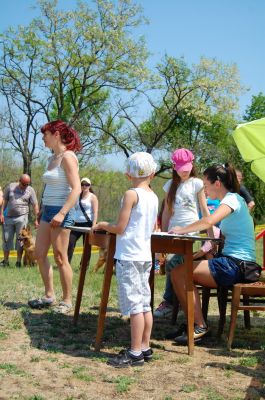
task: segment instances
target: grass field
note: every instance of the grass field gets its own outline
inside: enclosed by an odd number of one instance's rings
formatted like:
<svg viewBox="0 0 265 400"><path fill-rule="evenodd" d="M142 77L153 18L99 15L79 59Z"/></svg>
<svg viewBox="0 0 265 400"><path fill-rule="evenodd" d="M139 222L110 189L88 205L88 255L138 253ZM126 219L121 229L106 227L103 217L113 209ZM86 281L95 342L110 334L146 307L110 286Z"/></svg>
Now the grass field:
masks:
<svg viewBox="0 0 265 400"><path fill-rule="evenodd" d="M242 315L238 319L238 324L232 353L226 350L226 335L219 339L216 335L218 316L216 298L210 300L209 321L211 332L204 342L196 346L194 357L188 357L186 346L176 346L170 341L164 339L165 333L172 329L169 320L155 320L152 338L152 346L154 350L154 361L142 367L117 370L106 365L106 357L129 345L129 321L120 316L117 303L116 288L116 278L113 276L102 348L101 352L94 352L94 343L103 276L102 272L95 274L89 270L86 281L78 326L73 326L73 316L58 316L49 310L41 311L32 311L27 305L27 299L42 295L43 291L41 280L37 268L15 268L13 259L9 268L0 268L0 399L44 400L105 399L145 399L165 400L192 399L207 400L244 399L255 400L265 398L265 354L265 314L255 312L252 319L253 328L249 331L244 329ZM164 277L156 274L155 289L155 305L160 302L164 284ZM77 289L80 256L75 256L73 263L74 275L73 289L74 301ZM55 267L54 277L57 297L61 297L58 271ZM91 265L95 263L96 254L93 254ZM259 244L258 253L261 259L261 249ZM184 317L180 314L180 322Z"/></svg>

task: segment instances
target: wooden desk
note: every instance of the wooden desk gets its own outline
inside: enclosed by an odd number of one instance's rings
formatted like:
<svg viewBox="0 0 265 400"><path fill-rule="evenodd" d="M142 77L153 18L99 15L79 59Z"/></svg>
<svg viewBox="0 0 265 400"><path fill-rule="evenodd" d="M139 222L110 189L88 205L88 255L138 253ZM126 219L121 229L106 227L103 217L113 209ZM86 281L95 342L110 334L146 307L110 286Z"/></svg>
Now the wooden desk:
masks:
<svg viewBox="0 0 265 400"><path fill-rule="evenodd" d="M108 301L112 272L113 272L113 268L116 239L116 236L109 234L104 231L98 231L94 233L91 232L91 228L79 227L74 226L69 229L85 233L85 238L82 257L81 261L78 288L76 301L74 315L74 324L76 325L78 320L80 309L84 285L85 280L86 276L87 268L89 264L91 256L91 248L93 244L99 247L103 247L108 249L105 271L103 283L102 298L107 299ZM107 302L101 301L100 313L98 314L100 315L104 314L104 307L106 312ZM103 328L101 325L98 327L98 331L103 333Z"/></svg>
<svg viewBox="0 0 265 400"><path fill-rule="evenodd" d="M183 254L186 273L187 305L187 313L188 317L187 319L188 335L188 354L193 356L194 350L194 312L193 289L193 246L194 240L189 237L177 237L172 235L158 234L153 234L151 238L151 249L153 256L153 264L154 262L154 257L155 253L168 253ZM152 268L150 279L150 285L152 292L152 305L153 307L154 281L154 268Z"/></svg>
<svg viewBox="0 0 265 400"><path fill-rule="evenodd" d="M193 335L194 329L194 312L193 289L193 243L196 241L203 241L211 238L196 236L187 236L171 235L163 233L154 233L151 238L151 247L153 258L153 267L150 276L151 298L151 304L153 309L154 291L154 269L155 253L170 253L183 254L186 267L187 308L188 342L188 354L193 356L194 348L194 339ZM103 332L113 270L114 257L116 241L116 235L110 234L102 231L98 231L93 234L90 232L90 228L79 228L78 230L87 230L86 234L84 247L81 265L79 282L75 309L74 318L75 325L78 319L83 290L87 267L91 254L91 246L95 245L108 248L102 291L101 300L99 311L98 323L96 336L95 349L99 351Z"/></svg>
<svg viewBox="0 0 265 400"><path fill-rule="evenodd" d="M80 269L80 273L78 287L74 316L74 324L76 325L78 320L84 285L87 269L91 256L91 249L92 245L107 248L107 255L104 276L102 287L101 302L100 302L98 322L96 337L95 348L98 352L100 348L101 340L103 335L104 325L108 301L111 282L113 271L115 247L116 245L116 235L110 234L104 231L97 231L93 233L91 232L91 228L70 227L70 229L80 231L86 233Z"/></svg>

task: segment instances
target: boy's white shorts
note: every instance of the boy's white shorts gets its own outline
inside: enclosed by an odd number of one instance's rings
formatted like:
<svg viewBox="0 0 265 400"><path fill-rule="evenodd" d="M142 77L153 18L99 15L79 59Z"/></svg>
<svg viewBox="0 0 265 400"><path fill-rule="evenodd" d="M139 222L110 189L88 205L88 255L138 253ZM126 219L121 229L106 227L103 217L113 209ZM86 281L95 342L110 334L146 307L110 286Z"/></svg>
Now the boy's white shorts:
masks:
<svg viewBox="0 0 265 400"><path fill-rule="evenodd" d="M151 261L144 262L138 261L127 261L117 260L116 265L116 275L118 287L119 303L121 313L125 316L151 311L150 301L151 303L151 292L149 282L149 278L152 265Z"/></svg>

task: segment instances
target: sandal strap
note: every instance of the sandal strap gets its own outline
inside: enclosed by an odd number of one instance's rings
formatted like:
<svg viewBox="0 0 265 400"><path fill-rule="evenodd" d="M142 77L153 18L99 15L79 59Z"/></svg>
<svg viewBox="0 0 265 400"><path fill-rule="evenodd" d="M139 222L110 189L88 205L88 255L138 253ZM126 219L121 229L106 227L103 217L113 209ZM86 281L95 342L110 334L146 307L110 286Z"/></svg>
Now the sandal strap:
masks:
<svg viewBox="0 0 265 400"><path fill-rule="evenodd" d="M41 301L45 304L51 304L55 303L56 299L55 297L49 297L51 298L44 297L40 299L42 300Z"/></svg>
<svg viewBox="0 0 265 400"><path fill-rule="evenodd" d="M63 314L66 313L70 312L71 311L73 307L72 304L66 303L64 301L60 301L58 305L59 306L54 307L53 311L59 313Z"/></svg>
<svg viewBox="0 0 265 400"><path fill-rule="evenodd" d="M67 303L63 301L61 301L59 302L59 306L60 306L68 308L72 308L72 304Z"/></svg>
<svg viewBox="0 0 265 400"><path fill-rule="evenodd" d="M55 298L51 298L51 300L49 300L46 298L37 298L35 299L29 300L28 303L29 306L34 309L40 309L46 307L48 307L54 304L55 300Z"/></svg>

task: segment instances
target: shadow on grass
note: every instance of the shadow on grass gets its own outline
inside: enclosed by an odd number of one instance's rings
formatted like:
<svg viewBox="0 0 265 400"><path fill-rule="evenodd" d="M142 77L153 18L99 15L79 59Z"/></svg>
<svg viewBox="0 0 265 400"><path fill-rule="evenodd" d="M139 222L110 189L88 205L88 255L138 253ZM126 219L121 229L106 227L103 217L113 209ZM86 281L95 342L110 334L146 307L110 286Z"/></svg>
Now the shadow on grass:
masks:
<svg viewBox="0 0 265 400"><path fill-rule="evenodd" d="M252 354L248 353L244 358L244 354L234 351L230 352L230 356L234 358L232 362L228 363L212 362L207 364L208 367L224 370L228 372L236 372L243 375L250 377L250 383L246 391L246 396L245 394L244 400L257 400L265 398L264 376L265 364L265 356L264 351L256 351Z"/></svg>
<svg viewBox="0 0 265 400"><path fill-rule="evenodd" d="M234 350L230 351L226 349L215 349L208 351L215 356L229 356L231 360L227 363L223 363L217 362L207 363L208 367L239 373L248 376L250 379L250 383L246 391L246 394L244 400L257 400L265 398L265 389L264 385L265 381L264 377L265 365L265 354L264 350L265 348L264 327L259 326L248 330L242 328L238 328L233 343Z"/></svg>
<svg viewBox="0 0 265 400"><path fill-rule="evenodd" d="M127 321L118 316L106 316L105 325L100 353L94 350L98 319L98 313L83 313L79 315L78 323L75 327L73 321L73 316L57 314L50 310L40 310L32 311L27 305L20 303L5 303L4 305L11 309L15 309L22 308L20 312L31 341L31 346L51 353L62 353L77 357L82 357L104 359L112 354L103 350L105 348L120 347L127 347L130 335L130 328Z"/></svg>
<svg viewBox="0 0 265 400"><path fill-rule="evenodd" d="M18 309L22 308L27 307L27 304L20 302L2 302L3 306L9 309L15 310Z"/></svg>
<svg viewBox="0 0 265 400"><path fill-rule="evenodd" d="M167 334L177 331L180 325L186 321L183 314L178 317L176 325L171 324L170 319L160 318L154 318L154 322L153 326L152 337L158 340L165 340ZM209 324L211 329L205 338L201 343L213 344L215 346L219 344L219 346L223 346L223 341L217 337L217 333L219 317L217 316L211 316Z"/></svg>

